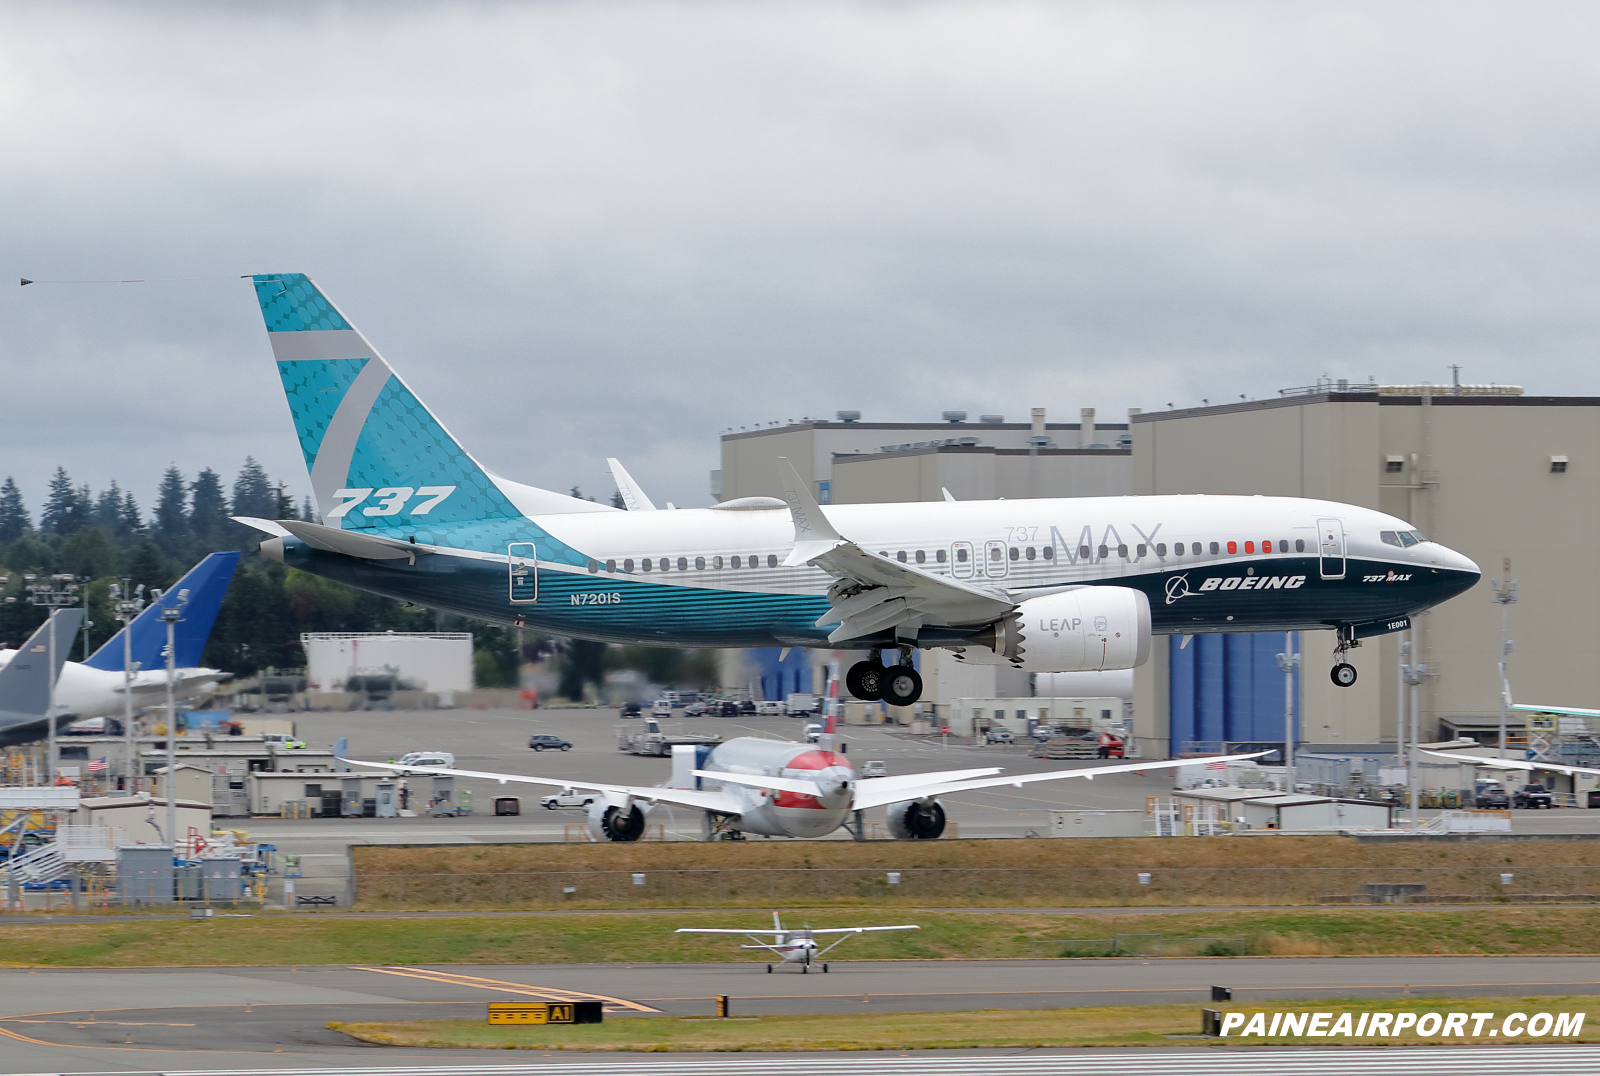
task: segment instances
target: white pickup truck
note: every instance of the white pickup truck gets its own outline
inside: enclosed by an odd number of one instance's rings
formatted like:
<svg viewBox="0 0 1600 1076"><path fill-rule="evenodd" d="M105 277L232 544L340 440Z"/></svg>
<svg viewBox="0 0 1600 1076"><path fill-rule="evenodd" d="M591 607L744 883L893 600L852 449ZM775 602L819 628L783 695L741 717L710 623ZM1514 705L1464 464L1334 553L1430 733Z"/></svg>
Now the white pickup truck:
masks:
<svg viewBox="0 0 1600 1076"><path fill-rule="evenodd" d="M555 794L547 796L541 798L541 805L548 809L553 810L568 808L587 808L598 798L598 794L594 792L579 792L572 788L565 788Z"/></svg>

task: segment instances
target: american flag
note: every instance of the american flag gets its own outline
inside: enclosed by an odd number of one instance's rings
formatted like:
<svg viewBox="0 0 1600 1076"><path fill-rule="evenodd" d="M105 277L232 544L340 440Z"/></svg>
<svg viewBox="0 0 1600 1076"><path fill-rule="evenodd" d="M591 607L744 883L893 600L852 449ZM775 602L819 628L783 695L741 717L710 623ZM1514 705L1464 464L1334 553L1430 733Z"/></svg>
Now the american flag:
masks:
<svg viewBox="0 0 1600 1076"><path fill-rule="evenodd" d="M107 771L108 763L107 757L102 757L88 763L87 769L90 773Z"/></svg>

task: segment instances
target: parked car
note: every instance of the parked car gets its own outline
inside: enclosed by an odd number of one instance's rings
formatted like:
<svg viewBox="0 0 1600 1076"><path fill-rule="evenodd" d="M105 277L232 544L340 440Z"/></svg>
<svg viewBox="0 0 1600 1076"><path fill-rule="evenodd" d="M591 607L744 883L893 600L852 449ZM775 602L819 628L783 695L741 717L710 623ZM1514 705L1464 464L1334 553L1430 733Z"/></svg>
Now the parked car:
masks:
<svg viewBox="0 0 1600 1076"><path fill-rule="evenodd" d="M620 712L620 717L625 718L640 718L642 715L642 708L640 704L636 702L629 702L622 706Z"/></svg>
<svg viewBox="0 0 1600 1076"><path fill-rule="evenodd" d="M807 743L817 743L824 732L824 725L820 723L808 723L805 727L805 739Z"/></svg>
<svg viewBox="0 0 1600 1076"><path fill-rule="evenodd" d="M1496 784L1482 787L1478 789L1475 799L1475 806L1479 809L1506 809L1510 807L1510 800L1504 788Z"/></svg>
<svg viewBox="0 0 1600 1076"><path fill-rule="evenodd" d="M412 767L455 768L455 758L452 752L435 752L419 751L405 754L393 763L403 767ZM402 770L402 774L411 774L411 769Z"/></svg>
<svg viewBox="0 0 1600 1076"><path fill-rule="evenodd" d="M762 716L784 716L786 712L785 702L779 701L763 701L755 705L755 713Z"/></svg>
<svg viewBox="0 0 1600 1076"><path fill-rule="evenodd" d="M684 716L689 717L694 717L703 716L709 711L709 705L702 702L693 702L684 707Z"/></svg>
<svg viewBox="0 0 1600 1076"><path fill-rule="evenodd" d="M751 700L744 700L738 703L738 713L746 715L752 715L757 713L757 706L755 702Z"/></svg>
<svg viewBox="0 0 1600 1076"><path fill-rule="evenodd" d="M740 713L740 704L732 701L723 701L720 705L720 716L725 717L737 717Z"/></svg>
<svg viewBox="0 0 1600 1076"><path fill-rule="evenodd" d="M1014 738L1010 729L1003 727L992 727L987 730L985 736L985 743L990 745L997 744L1014 744Z"/></svg>
<svg viewBox="0 0 1600 1076"><path fill-rule="evenodd" d="M570 750L573 745L569 742L557 736L548 734L534 734L530 736L528 746L535 751L542 751L548 749L565 751Z"/></svg>
<svg viewBox="0 0 1600 1076"><path fill-rule="evenodd" d="M554 810L566 808L586 808L593 804L598 797L595 792L585 792L581 793L571 788L566 788L555 794L546 796L541 798L541 805L548 809Z"/></svg>
<svg viewBox="0 0 1600 1076"><path fill-rule="evenodd" d="M1534 783L1526 785L1515 794L1513 806L1520 809L1530 809L1553 808L1553 798L1549 790L1545 789L1541 784Z"/></svg>
<svg viewBox="0 0 1600 1076"><path fill-rule="evenodd" d="M886 762L881 760L869 760L864 762L858 775L863 778L884 777L888 776Z"/></svg>

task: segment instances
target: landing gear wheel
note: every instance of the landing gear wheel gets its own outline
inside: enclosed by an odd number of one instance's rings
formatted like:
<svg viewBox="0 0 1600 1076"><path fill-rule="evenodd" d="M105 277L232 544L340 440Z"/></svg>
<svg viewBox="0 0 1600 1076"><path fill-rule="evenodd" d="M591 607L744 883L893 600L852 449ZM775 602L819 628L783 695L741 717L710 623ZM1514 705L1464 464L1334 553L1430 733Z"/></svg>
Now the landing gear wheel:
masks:
<svg viewBox="0 0 1600 1076"><path fill-rule="evenodd" d="M1330 672L1330 678L1333 684L1342 688L1347 688L1353 686L1357 680L1357 671L1355 667L1348 663L1341 662L1333 666Z"/></svg>
<svg viewBox="0 0 1600 1076"><path fill-rule="evenodd" d="M919 700L923 689L923 683L919 673L909 665L896 665L885 670L884 674L879 681L882 693L882 701L891 706L909 706Z"/></svg>
<svg viewBox="0 0 1600 1076"><path fill-rule="evenodd" d="M882 696L882 687L885 670L880 663L872 661L861 661L851 666L846 675L846 687L850 694L857 699L864 701L878 701Z"/></svg>
<svg viewBox="0 0 1600 1076"><path fill-rule="evenodd" d="M766 972L770 974L772 971L772 965L768 963L765 967Z"/></svg>
<svg viewBox="0 0 1600 1076"><path fill-rule="evenodd" d="M822 969L823 973L827 974L829 970L829 966L826 962L822 964Z"/></svg>
<svg viewBox="0 0 1600 1076"><path fill-rule="evenodd" d="M809 971L809 964L802 964L802 974L807 974Z"/></svg>

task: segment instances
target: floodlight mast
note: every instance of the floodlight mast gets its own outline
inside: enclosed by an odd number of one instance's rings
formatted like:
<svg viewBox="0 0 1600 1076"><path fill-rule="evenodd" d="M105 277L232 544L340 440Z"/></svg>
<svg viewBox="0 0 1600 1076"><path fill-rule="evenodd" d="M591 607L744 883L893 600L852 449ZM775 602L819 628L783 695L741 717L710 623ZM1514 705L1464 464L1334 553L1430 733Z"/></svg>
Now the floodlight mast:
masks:
<svg viewBox="0 0 1600 1076"><path fill-rule="evenodd" d="M59 767L59 752L56 723L56 612L60 609L77 603L80 587L72 574L56 574L51 576L49 582L36 583L37 576L29 574L24 576L29 594L28 603L49 609L48 658L49 665L46 721L47 729L47 748L46 771L47 781L53 785L57 779Z"/></svg>
<svg viewBox="0 0 1600 1076"><path fill-rule="evenodd" d="M1517 601L1517 580L1511 577L1511 558L1506 556L1503 560L1503 576L1501 580L1490 580L1494 593L1494 599L1501 607L1502 654L1499 669L1501 687L1500 698L1498 746L1500 757L1507 758L1508 738L1508 718L1509 686L1507 672L1509 658L1513 648L1513 640L1508 638L1508 625L1509 605Z"/></svg>
<svg viewBox="0 0 1600 1076"><path fill-rule="evenodd" d="M138 669L132 661L131 624L145 605L143 583L134 589L130 578L125 577L120 584L113 584L109 595L115 603L115 612L123 626L124 652L124 730L127 781L135 782L138 775L137 740L134 734L133 717L132 679ZM129 792L134 791L130 783Z"/></svg>
<svg viewBox="0 0 1600 1076"><path fill-rule="evenodd" d="M1408 664L1406 659L1414 656L1416 649L1414 628L1407 631L1411 638L1401 644L1402 660L1400 671L1403 683L1410 687L1409 698L1409 742L1405 757L1410 827L1415 830L1419 825L1420 777L1419 762L1417 755L1419 736L1419 687L1427 674L1427 665L1413 661ZM1399 718L1403 729L1406 719L1403 711Z"/></svg>
<svg viewBox="0 0 1600 1076"><path fill-rule="evenodd" d="M162 601L163 607L161 617L166 627L166 646L165 650L166 676L166 774L165 791L168 840L176 857L178 847L176 801L176 734L177 730L175 704L175 626L183 619L182 610L189 598L189 590L178 591L175 604L164 601L164 592L153 591L155 598Z"/></svg>
<svg viewBox="0 0 1600 1076"><path fill-rule="evenodd" d="M1301 663L1301 654L1292 650L1294 643L1293 633L1285 632L1286 650L1276 656L1280 668L1284 672L1285 688L1285 708L1284 719L1285 741L1284 753L1285 773L1285 794L1293 795L1295 791L1294 751L1297 737L1294 725L1294 676Z"/></svg>

